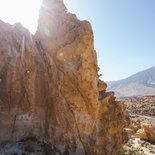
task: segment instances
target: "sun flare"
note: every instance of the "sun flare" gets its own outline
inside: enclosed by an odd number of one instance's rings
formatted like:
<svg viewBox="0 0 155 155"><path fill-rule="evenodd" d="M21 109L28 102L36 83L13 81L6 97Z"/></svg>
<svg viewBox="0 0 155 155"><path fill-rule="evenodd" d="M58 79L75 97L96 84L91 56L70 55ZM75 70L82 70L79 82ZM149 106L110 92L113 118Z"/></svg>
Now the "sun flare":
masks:
<svg viewBox="0 0 155 155"><path fill-rule="evenodd" d="M33 34L36 30L37 26L38 14L42 1L43 0L0 0L0 19L11 24L13 24L17 22L21 22L23 26L24 26L30 30Z"/></svg>

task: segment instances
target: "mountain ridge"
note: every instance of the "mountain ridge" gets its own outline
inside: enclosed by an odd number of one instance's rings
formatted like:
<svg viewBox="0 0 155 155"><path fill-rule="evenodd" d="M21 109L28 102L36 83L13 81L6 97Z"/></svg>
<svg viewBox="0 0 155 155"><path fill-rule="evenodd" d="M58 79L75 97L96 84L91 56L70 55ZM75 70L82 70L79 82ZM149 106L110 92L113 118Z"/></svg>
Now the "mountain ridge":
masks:
<svg viewBox="0 0 155 155"><path fill-rule="evenodd" d="M113 91L115 92L117 97L123 97L136 96L151 95L155 94L155 66L154 66L150 68L136 73L124 79L123 79L116 81L111 81L107 82L108 86L108 91Z"/></svg>

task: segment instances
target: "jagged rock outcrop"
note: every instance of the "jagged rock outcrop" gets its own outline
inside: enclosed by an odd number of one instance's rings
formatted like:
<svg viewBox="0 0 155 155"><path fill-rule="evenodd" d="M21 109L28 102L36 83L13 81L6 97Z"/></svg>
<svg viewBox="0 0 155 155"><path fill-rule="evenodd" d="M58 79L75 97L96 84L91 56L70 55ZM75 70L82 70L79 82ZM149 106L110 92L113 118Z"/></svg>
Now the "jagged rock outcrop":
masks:
<svg viewBox="0 0 155 155"><path fill-rule="evenodd" d="M99 79L98 74L98 70L96 54L93 43L93 34L91 26L87 21L79 21L75 15L68 13L66 8L61 0L44 0L40 12L37 33L33 37L29 31L19 24L10 25L0 21L0 137L1 147L0 152L10 150L18 151L25 148L27 140L35 139L35 144L32 145L48 143L51 147L50 151L54 154L89 155L121 155L123 146L127 139L124 130L126 124L123 103L116 101L113 93L106 93L106 84ZM25 145L21 147L17 143L21 144L21 139ZM31 147L31 153L37 150ZM10 149L15 146L17 149ZM48 154L47 149L44 154Z"/></svg>

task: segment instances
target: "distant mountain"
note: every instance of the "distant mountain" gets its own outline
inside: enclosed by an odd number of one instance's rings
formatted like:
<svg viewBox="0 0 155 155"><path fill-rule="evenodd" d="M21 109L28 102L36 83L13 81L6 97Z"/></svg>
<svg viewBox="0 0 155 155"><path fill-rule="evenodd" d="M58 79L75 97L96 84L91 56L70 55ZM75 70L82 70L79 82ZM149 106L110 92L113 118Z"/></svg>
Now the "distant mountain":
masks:
<svg viewBox="0 0 155 155"><path fill-rule="evenodd" d="M113 91L115 92L117 97L127 97L138 96L151 95L155 95L155 66L153 67L148 69L137 73L125 79L119 80L120 81L115 81L107 82L108 86L108 91Z"/></svg>

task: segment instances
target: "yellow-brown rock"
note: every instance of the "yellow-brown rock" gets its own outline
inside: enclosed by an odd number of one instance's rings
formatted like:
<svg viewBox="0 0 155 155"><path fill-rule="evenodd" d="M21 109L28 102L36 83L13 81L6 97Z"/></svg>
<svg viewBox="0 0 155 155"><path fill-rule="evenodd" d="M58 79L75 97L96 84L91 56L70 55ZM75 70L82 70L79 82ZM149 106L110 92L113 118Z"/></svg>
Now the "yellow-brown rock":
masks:
<svg viewBox="0 0 155 155"><path fill-rule="evenodd" d="M141 139L144 140L148 140L148 138L144 129L139 129L136 133L135 135L136 137Z"/></svg>
<svg viewBox="0 0 155 155"><path fill-rule="evenodd" d="M134 135L135 135L135 133L134 129L129 128L125 128L125 130L128 134L129 136Z"/></svg>
<svg viewBox="0 0 155 155"><path fill-rule="evenodd" d="M36 33L33 37L27 29L23 28L21 24L10 25L0 21L0 153L11 151L17 151L29 153L28 151L34 152L37 150L36 145L41 151L40 147L44 146L46 151L39 153L44 155L47 151L50 155L54 154L73 155L120 155L124 144L127 140L124 128L126 124L123 104L115 100L114 94L105 92L106 84L98 79L98 70L96 54L94 47L93 34L91 26L87 21L79 21L76 16L67 12L62 0L44 0L40 12L38 24L38 28ZM13 144L7 147L7 142ZM30 148L26 150L27 146Z"/></svg>
<svg viewBox="0 0 155 155"><path fill-rule="evenodd" d="M155 142L155 126L154 125L144 124L143 127L148 139L146 140L153 142Z"/></svg>
<svg viewBox="0 0 155 155"><path fill-rule="evenodd" d="M136 137L142 139L142 140L146 140L151 142L155 142L155 126L154 125L146 124L147 123L143 124L141 129L139 129L135 135Z"/></svg>

